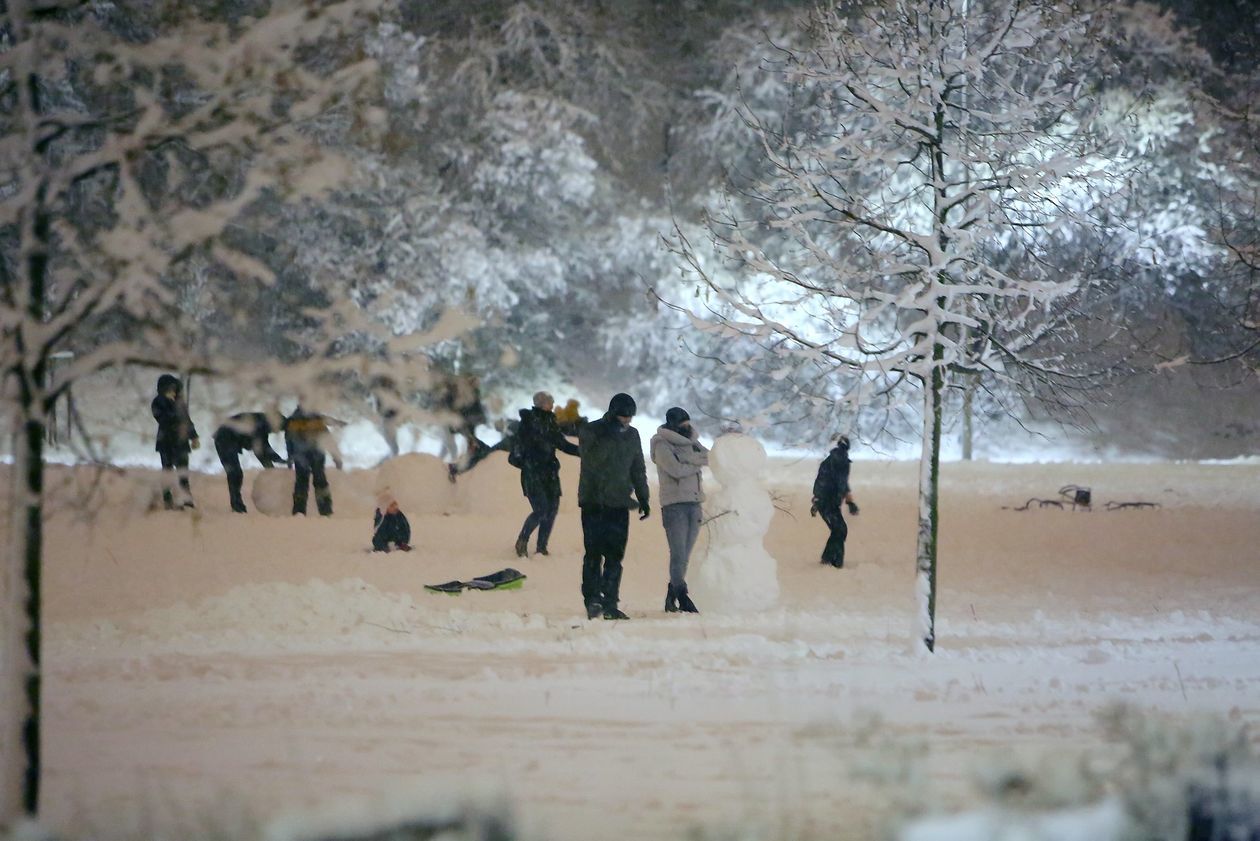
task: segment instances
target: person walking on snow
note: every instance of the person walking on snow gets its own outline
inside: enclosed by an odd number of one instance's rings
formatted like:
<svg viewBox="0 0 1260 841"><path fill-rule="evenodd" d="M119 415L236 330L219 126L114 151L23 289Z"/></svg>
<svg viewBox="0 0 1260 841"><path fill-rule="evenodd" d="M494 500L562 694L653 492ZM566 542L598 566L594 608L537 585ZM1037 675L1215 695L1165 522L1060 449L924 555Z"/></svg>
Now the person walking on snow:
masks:
<svg viewBox="0 0 1260 841"><path fill-rule="evenodd" d="M332 497L325 471L326 455L331 454L337 468L342 469L341 455L328 426L329 419L318 413L305 411L300 404L284 423L285 440L290 466L295 472L292 513L306 515L309 486L314 485L317 508L321 516L330 516L332 512Z"/></svg>
<svg viewBox="0 0 1260 841"><path fill-rule="evenodd" d="M524 521L515 544L516 556L527 557L529 539L536 527L538 531L536 553L548 556L548 542L559 508L561 494L560 463L555 450L560 450L572 456L579 456L579 447L568 441L561 432L553 412L554 400L550 394L540 390L533 396L533 408L520 411L520 420L512 450L521 472L521 489L531 505L531 512Z"/></svg>
<svg viewBox="0 0 1260 841"><path fill-rule="evenodd" d="M168 472L175 472L184 497L181 508L195 508L191 493L188 471L190 451L200 447L198 434L190 418L186 403L182 397L183 385L178 378L170 374L163 374L158 379L156 389L157 393L151 404L151 412L158 425L155 448L159 455L163 472L162 491L164 506L167 510L175 510L172 487Z"/></svg>
<svg viewBox="0 0 1260 841"><path fill-rule="evenodd" d="M579 434L581 466L578 494L584 545L582 592L588 616L592 620L601 613L606 620L622 620L630 618L618 608L622 565L629 534L629 509L637 507L642 521L650 515L649 495L640 436L630 423L638 408L630 394L618 393L611 399L608 412L601 418L583 426Z"/></svg>
<svg viewBox="0 0 1260 841"><path fill-rule="evenodd" d="M213 439L217 455L224 469L228 488L231 511L245 514L247 510L242 498L243 472L240 461L240 454L245 450L252 451L264 469L271 469L275 463L287 464L286 460L273 450L269 441L270 434L281 431L283 419L277 411L240 413L230 416L214 433Z"/></svg>
<svg viewBox="0 0 1260 841"><path fill-rule="evenodd" d="M843 568L848 527L841 510L841 504L847 505L850 515L856 516L860 511L853 499L849 483L850 465L848 436L839 435L835 446L820 465L813 488L813 499L810 511L812 517L821 515L830 531L820 562L837 568Z"/></svg>
<svg viewBox="0 0 1260 841"><path fill-rule="evenodd" d="M662 521L669 548L669 581L664 608L666 612L699 612L689 596L686 579L690 556L698 537L701 523L701 503L704 499L701 476L702 469L708 462L708 451L697 439L697 434L686 411L678 406L667 410L665 424L659 427L650 444L651 458L657 468Z"/></svg>

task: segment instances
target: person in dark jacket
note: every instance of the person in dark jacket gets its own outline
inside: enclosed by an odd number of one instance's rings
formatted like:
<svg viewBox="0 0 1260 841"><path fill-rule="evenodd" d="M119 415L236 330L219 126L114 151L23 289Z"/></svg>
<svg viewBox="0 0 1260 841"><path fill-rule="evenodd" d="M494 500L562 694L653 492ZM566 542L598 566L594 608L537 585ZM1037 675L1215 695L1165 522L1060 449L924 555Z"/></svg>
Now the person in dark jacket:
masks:
<svg viewBox="0 0 1260 841"><path fill-rule="evenodd" d="M581 467L578 493L584 543L582 592L589 619L602 614L605 619L617 620L630 618L618 608L623 559L628 538L629 509L637 507L642 521L650 515L648 486L640 436L630 423L638 408L630 394L618 393L611 399L608 412L601 418L584 426L579 435Z"/></svg>
<svg viewBox="0 0 1260 841"><path fill-rule="evenodd" d="M231 510L238 513L246 513L247 509L242 499L243 471L240 461L240 454L245 450L251 450L265 469L271 469L275 463L287 464L286 460L273 450L268 439L272 433L280 431L284 421L277 413L247 412L232 415L217 429L213 437L216 452L224 469L227 481Z"/></svg>
<svg viewBox="0 0 1260 841"><path fill-rule="evenodd" d="M851 461L849 457L849 438L843 434L837 438L835 446L820 465L813 488L811 516L821 516L831 532L821 556L821 562L841 569L844 565L848 527L841 510L842 503L847 505L850 515L857 515L860 511L853 499L849 483Z"/></svg>
<svg viewBox="0 0 1260 841"><path fill-rule="evenodd" d="M559 508L561 495L560 464L556 449L575 457L579 455L579 447L568 441L561 432L553 412L554 400L548 392L540 391L533 396L533 408L520 411L520 421L512 447L519 461L522 491L530 503L531 511L521 527L515 546L517 557L528 557L528 540L536 527L538 531L536 554L548 555L548 542Z"/></svg>
<svg viewBox="0 0 1260 841"><path fill-rule="evenodd" d="M151 412L158 425L155 448L159 455L163 471L175 472L184 497L181 508L194 508L188 473L190 450L199 448L200 444L197 432L189 416L187 406L182 396L182 382L171 374L162 374L157 381L157 393L151 404ZM168 510L176 509L171 482L164 477L162 493L164 507Z"/></svg>
<svg viewBox="0 0 1260 841"><path fill-rule="evenodd" d="M463 437L467 448L464 458L448 465L448 478L455 483L457 475L469 471L499 447L491 447L475 435L477 427L489 421L482 401L479 376L468 374L447 376L436 391L435 397L438 409L457 420L447 427L451 435Z"/></svg>
<svg viewBox="0 0 1260 841"><path fill-rule="evenodd" d="M319 413L307 411L299 405L284 423L285 440L290 466L295 472L295 481L293 493L293 515L306 514L309 485L314 485L317 508L321 516L332 515L332 497L325 471L326 455L331 454L338 469L342 467L341 457L328 426L329 419Z"/></svg>
<svg viewBox="0 0 1260 841"><path fill-rule="evenodd" d="M401 511L397 501L392 492L387 489L378 494L377 505L374 515L374 529L372 543L374 551L388 552L392 549L403 551L411 551L410 540L411 532L408 520Z"/></svg>

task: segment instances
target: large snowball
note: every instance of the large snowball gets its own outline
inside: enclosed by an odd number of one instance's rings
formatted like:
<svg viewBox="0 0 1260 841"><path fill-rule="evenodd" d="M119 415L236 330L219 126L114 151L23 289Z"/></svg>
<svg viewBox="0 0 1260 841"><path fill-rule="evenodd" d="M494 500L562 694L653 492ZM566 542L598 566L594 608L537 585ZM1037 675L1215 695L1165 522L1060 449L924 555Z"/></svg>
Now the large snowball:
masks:
<svg viewBox="0 0 1260 841"><path fill-rule="evenodd" d="M294 471L286 469L261 470L254 478L251 495L254 511L270 516L291 516L293 501ZM308 509L314 504L313 492L308 502Z"/></svg>

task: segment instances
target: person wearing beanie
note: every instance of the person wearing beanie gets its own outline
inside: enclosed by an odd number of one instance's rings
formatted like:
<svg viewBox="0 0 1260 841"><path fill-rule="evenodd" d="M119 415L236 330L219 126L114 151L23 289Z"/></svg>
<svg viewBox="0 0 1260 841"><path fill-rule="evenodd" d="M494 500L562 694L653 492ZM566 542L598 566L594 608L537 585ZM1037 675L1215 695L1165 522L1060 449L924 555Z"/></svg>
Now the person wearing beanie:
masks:
<svg viewBox="0 0 1260 841"><path fill-rule="evenodd" d="M701 503L704 499L701 478L702 469L708 462L708 450L698 441L688 413L679 406L667 410L665 422L651 439L650 450L653 463L657 466L662 521L669 546L669 580L664 610L668 612L699 612L687 593L686 576L690 556L698 537L702 518Z"/></svg>
<svg viewBox="0 0 1260 841"><path fill-rule="evenodd" d="M187 406L182 393L182 381L170 374L163 374L158 379L156 389L157 393L151 404L151 412L158 425L155 448L159 455L163 472L162 495L164 506L167 510L175 510L172 483L167 474L173 471L178 477L178 483L183 493L182 508L194 508L188 473L190 451L198 448L200 444L197 432L190 418Z"/></svg>
<svg viewBox="0 0 1260 841"><path fill-rule="evenodd" d="M553 412L554 400L548 392L540 391L533 396L533 408L520 411L520 420L513 449L517 464L521 472L521 489L531 505L531 512L523 523L515 544L515 551L518 557L528 557L528 540L536 527L538 532L536 552L541 555L548 555L548 542L559 508L561 494L560 463L555 450L560 450L572 456L579 456L579 447L564 438Z"/></svg>
<svg viewBox="0 0 1260 841"><path fill-rule="evenodd" d="M623 561L629 533L629 510L637 506L641 521L650 515L648 486L640 436L630 423L638 408L630 394L618 393L611 399L608 412L601 418L583 426L579 434L581 465L578 495L584 542L582 593L589 619L602 615L605 619L618 620L630 618L618 608Z"/></svg>
<svg viewBox="0 0 1260 841"><path fill-rule="evenodd" d="M403 551L410 551L410 528L408 520L402 512L392 491L387 488L377 494L377 507L374 514L374 529L372 544L374 551L388 552L392 549Z"/></svg>
<svg viewBox="0 0 1260 841"><path fill-rule="evenodd" d="M849 438L840 434L833 449L820 465L813 488L813 499L810 511L811 516L821 516L829 529L829 536L821 556L821 563L843 569L845 558L845 545L848 529L841 510L842 503L847 505L850 515L857 516L859 509L853 498L849 483L851 461L849 457Z"/></svg>

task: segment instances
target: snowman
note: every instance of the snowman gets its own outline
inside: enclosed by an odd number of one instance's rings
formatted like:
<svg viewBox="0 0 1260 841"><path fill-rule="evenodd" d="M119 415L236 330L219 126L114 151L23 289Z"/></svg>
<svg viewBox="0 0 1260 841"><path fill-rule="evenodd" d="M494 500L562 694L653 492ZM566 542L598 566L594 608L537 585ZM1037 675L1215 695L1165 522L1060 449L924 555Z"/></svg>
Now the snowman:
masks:
<svg viewBox="0 0 1260 841"><path fill-rule="evenodd" d="M777 561L764 549L763 541L773 516L773 503L761 480L767 459L764 449L756 439L741 433L727 433L716 439L709 456L709 466L720 488L708 495L706 506L709 534L708 551L702 562L697 581L711 611L743 611L771 607L778 599Z"/></svg>

